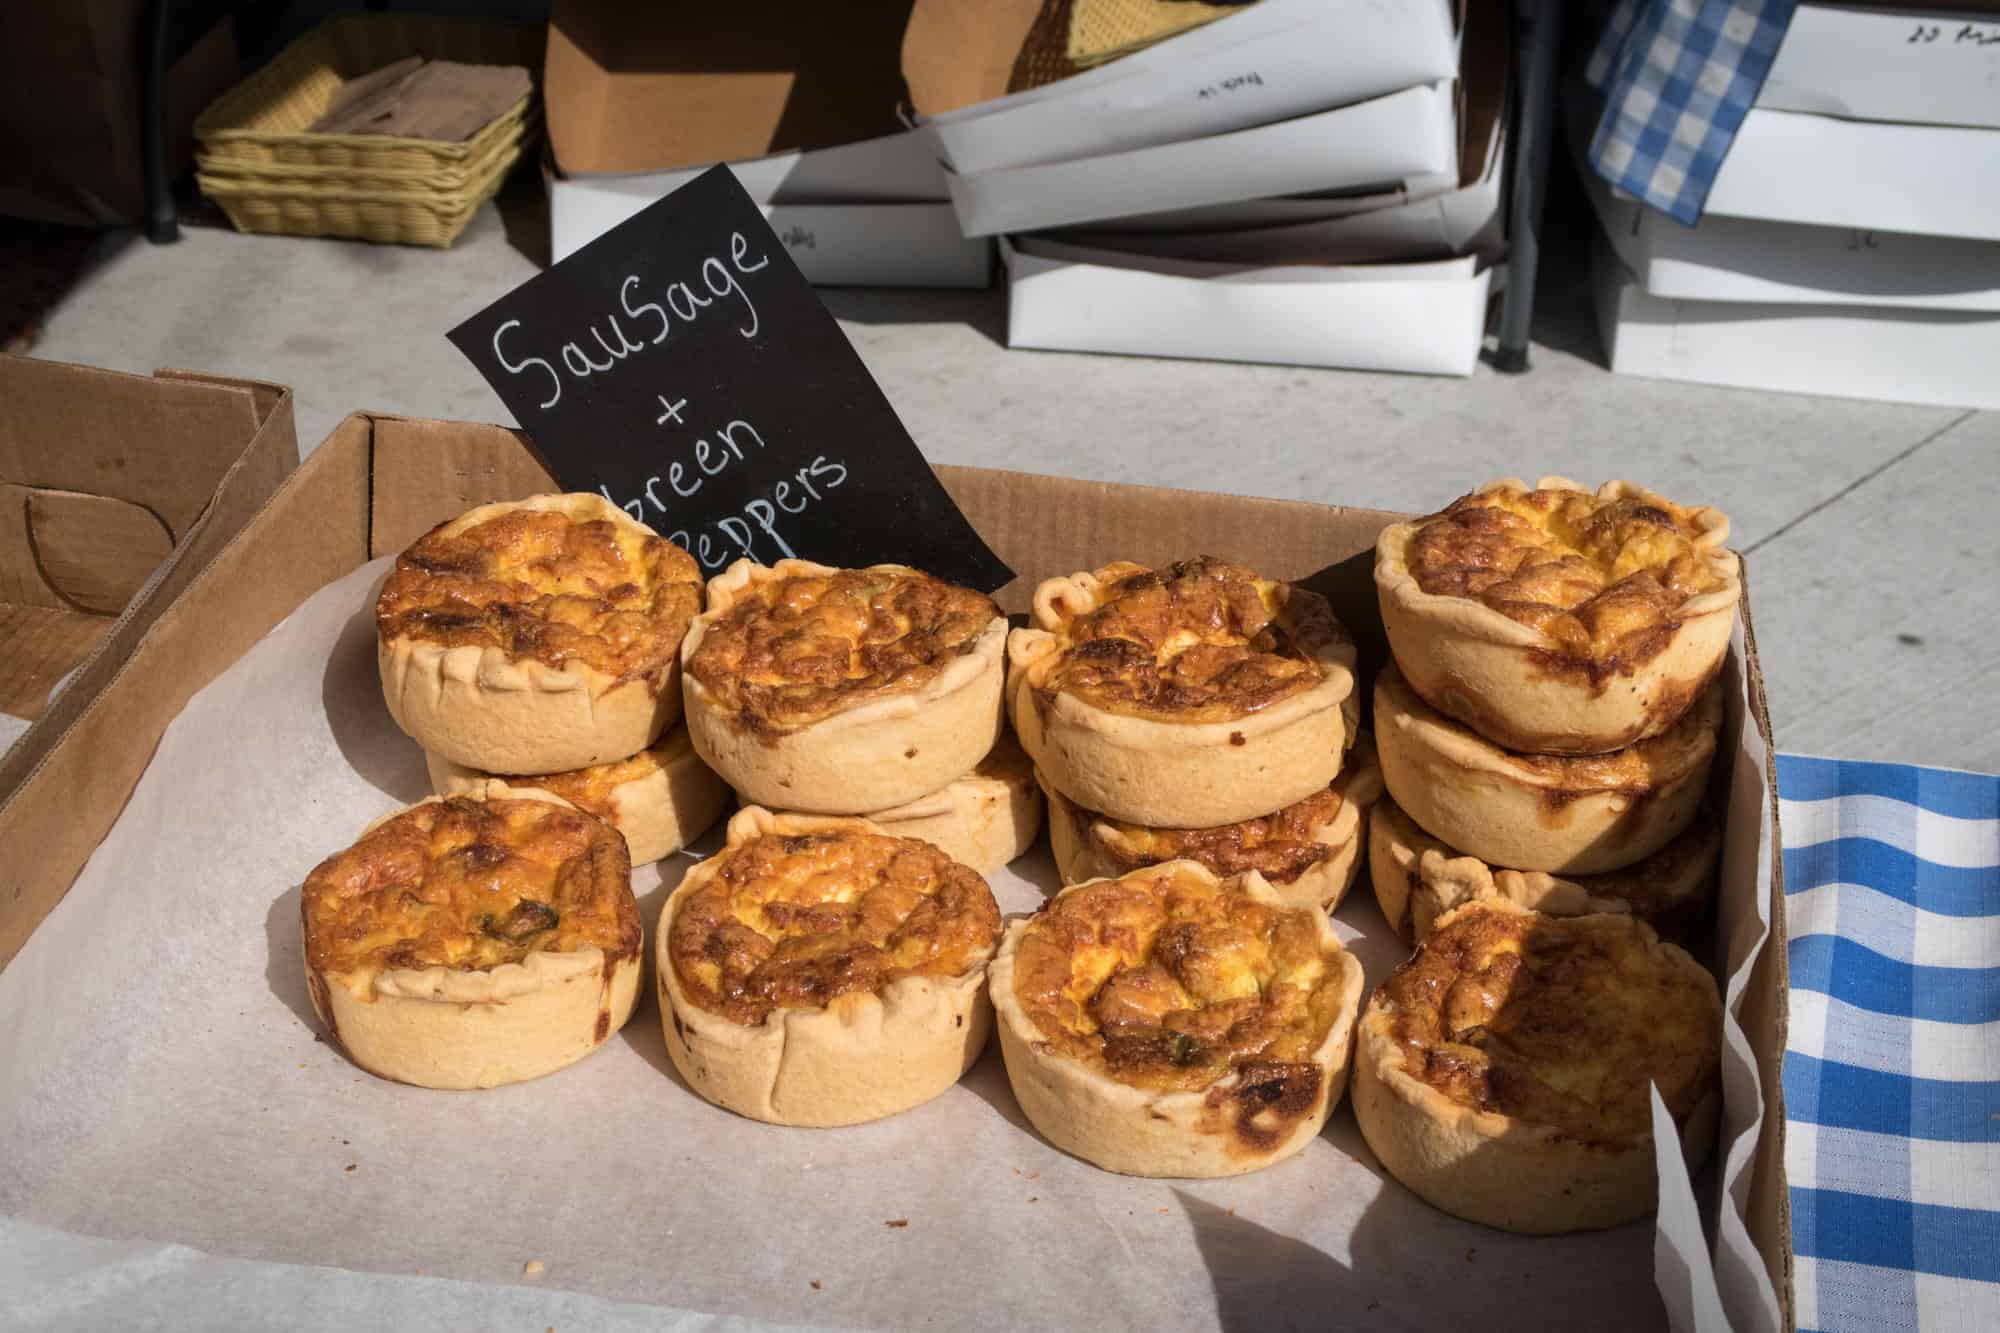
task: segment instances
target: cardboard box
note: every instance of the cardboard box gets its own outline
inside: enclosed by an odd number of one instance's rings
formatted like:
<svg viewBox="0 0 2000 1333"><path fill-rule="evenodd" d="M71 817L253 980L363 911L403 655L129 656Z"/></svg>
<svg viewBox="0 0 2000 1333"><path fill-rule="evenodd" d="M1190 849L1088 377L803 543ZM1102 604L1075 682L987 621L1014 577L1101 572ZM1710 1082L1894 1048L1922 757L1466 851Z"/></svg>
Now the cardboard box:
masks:
<svg viewBox="0 0 2000 1333"><path fill-rule="evenodd" d="M0 960L9 957L109 827L150 754L151 741L134 746L133 718L171 699L142 697L151 686L114 690L142 639L290 474L298 462L291 393L282 386L165 370L148 377L0 355L0 501L0 711L37 720L0 758L0 847L35 851L0 858L0 900L16 913L0 924ZM50 687L73 671L59 695L49 700Z"/></svg>
<svg viewBox="0 0 2000 1333"><path fill-rule="evenodd" d="M2000 408L2000 313L1953 310L1912 310L1851 306L1675 300L1648 293L1601 237L1593 268L1599 326L1610 368L1617 373L1749 388L1956 407Z"/></svg>
<svg viewBox="0 0 2000 1333"><path fill-rule="evenodd" d="M1062 227L1085 221L1306 191L1391 182L1418 175L1457 172L1455 83L1442 82L1408 89L1351 106L1221 134L1098 156L949 177L951 195L966 234L981 235Z"/></svg>
<svg viewBox="0 0 2000 1333"><path fill-rule="evenodd" d="M963 235L948 201L944 173L920 134L904 131L859 143L783 153L729 164L747 191L760 206L808 280L818 284L938 287L985 287L992 281L992 242ZM708 169L706 164L655 172L572 174L545 163L554 259L559 260Z"/></svg>
<svg viewBox="0 0 2000 1333"><path fill-rule="evenodd" d="M1440 261L1359 265L1288 264L1257 267L1141 256L1020 236L1001 243L1008 274L1008 346L1464 376L1472 373L1481 348L1494 272L1471 256Z"/></svg>
<svg viewBox="0 0 2000 1333"><path fill-rule="evenodd" d="M1503 184L1509 77L1505 28L1481 31L1480 21L1503 10L1476 11L1466 38L1467 52L1457 154L1460 174L1445 190L1429 186L1434 177L1413 177L1414 189L1316 201L1332 215L1280 222L1215 225L1214 216L1230 208L1256 209L1261 202L1296 206L1307 201L1288 199L1216 206L1216 213L1191 226L1170 227L1161 220L1185 214L1151 214L1127 230L1115 219L1049 235L1047 239L1139 255L1256 266L1291 263L1350 264L1449 257L1473 253L1496 262L1504 249Z"/></svg>
<svg viewBox="0 0 2000 1333"><path fill-rule="evenodd" d="M1838 227L2000 240L2000 130L1870 122L1754 107L1746 114L1707 198L1703 215L1741 217Z"/></svg>
<svg viewBox="0 0 2000 1333"><path fill-rule="evenodd" d="M1945 0L1941 4L1883 8L1814 3L1797 5L1755 104L1759 107L1865 120L2000 128L2000 96L1996 96L1993 53L2000 44L2000 5L1991 0Z"/></svg>
<svg viewBox="0 0 2000 1333"><path fill-rule="evenodd" d="M63 820L107 825L160 735L191 693L210 681L317 589L372 559L398 551L434 524L473 505L543 490L551 483L515 433L496 427L356 414L341 424L143 638L99 705L124 723L116 729L66 737L51 765L81 750L122 779L5 829L10 845L54 846ZM1397 514L962 468L940 468L941 479L983 535L1022 576L996 594L1003 609L1019 613L1040 578L1100 562L1110 552L1154 562L1195 549L1228 550L1277 576L1300 580L1325 593L1359 640L1364 683L1386 658L1372 583L1373 538ZM1770 881L1758 904L1770 917L1771 937L1755 949L1758 920L1721 922L1717 943L1751 965L1736 1011L1756 1057L1764 1113L1760 1134L1716 1155L1704 1176L1719 1179L1726 1157L1749 1157L1723 1225L1745 1228L1776 1297L1728 1307L1739 1326L1785 1326L1789 1307L1789 1241L1779 1069L1786 1018L1783 875L1776 840L1776 795L1757 757L1768 751L1769 730L1746 577L1742 645L1728 669L1748 702L1730 712L1728 736L1745 735L1734 767L1716 777L1732 794L1726 868L1746 888ZM89 850L36 858L28 891L0 898L0 966L11 957L59 898ZM272 1271L280 1283L311 1283L312 1271ZM1746 1276L1717 1266L1725 1297Z"/></svg>
<svg viewBox="0 0 2000 1333"><path fill-rule="evenodd" d="M177 567L232 534L298 461L288 389L164 370L151 378L20 357L0 358L0 532L0 711L31 720L42 715L52 686L81 662L116 625L149 622L163 605L162 588Z"/></svg>
<svg viewBox="0 0 2000 1333"><path fill-rule="evenodd" d="M560 169L576 173L651 171L873 139L903 129L896 112L903 93L897 55L911 0L841 6L833 22L825 6L794 0L735 0L727 22L704 21L682 5L622 5L613 0L557 0L551 15L543 87L548 132Z"/></svg>
<svg viewBox="0 0 2000 1333"><path fill-rule="evenodd" d="M904 40L902 62L913 105L950 166L964 175L1113 154L1243 130L1454 78L1457 70L1456 7L1451 0L1390 0L1375 3L1269 0L1095 69L1021 90L1030 69L1061 61L1068 9L1030 0L917 0Z"/></svg>
<svg viewBox="0 0 2000 1333"><path fill-rule="evenodd" d="M1616 254L1649 296L1683 300L2000 312L2000 242L1849 228L1824 227L1711 215L1689 228L1631 199L1622 197L1587 167L1579 173Z"/></svg>

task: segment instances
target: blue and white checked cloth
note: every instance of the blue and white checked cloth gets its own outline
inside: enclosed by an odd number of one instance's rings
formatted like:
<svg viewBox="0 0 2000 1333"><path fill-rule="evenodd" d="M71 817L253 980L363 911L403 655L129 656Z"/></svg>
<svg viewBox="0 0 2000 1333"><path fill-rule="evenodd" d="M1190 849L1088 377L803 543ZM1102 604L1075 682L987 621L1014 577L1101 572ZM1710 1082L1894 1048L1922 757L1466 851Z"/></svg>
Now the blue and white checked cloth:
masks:
<svg viewBox="0 0 2000 1333"><path fill-rule="evenodd" d="M1778 768L1790 968L1790 1023L1783 1075L1799 1330L2000 1330L2000 778L1943 770L1779 755Z"/></svg>
<svg viewBox="0 0 2000 1333"><path fill-rule="evenodd" d="M1586 79L1607 101L1587 154L1591 165L1606 181L1688 225L1697 222L1708 194L1735 135L1764 82L1792 16L1797 0L1617 0L1586 66Z"/></svg>

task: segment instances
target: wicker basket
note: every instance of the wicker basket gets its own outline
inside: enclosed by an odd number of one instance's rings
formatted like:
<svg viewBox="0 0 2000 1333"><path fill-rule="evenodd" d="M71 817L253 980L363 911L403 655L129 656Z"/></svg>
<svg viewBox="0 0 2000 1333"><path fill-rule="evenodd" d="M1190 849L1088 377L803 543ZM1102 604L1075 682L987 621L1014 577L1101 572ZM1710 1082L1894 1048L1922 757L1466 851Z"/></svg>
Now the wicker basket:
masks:
<svg viewBox="0 0 2000 1333"><path fill-rule="evenodd" d="M211 105L196 121L198 183L242 231L321 235L436 246L449 246L481 204L494 195L540 123L532 93L466 141L444 142L388 136L308 133L342 82L413 54L472 63L517 64L540 71L543 28L495 20L363 13L337 16L288 46L277 58Z"/></svg>

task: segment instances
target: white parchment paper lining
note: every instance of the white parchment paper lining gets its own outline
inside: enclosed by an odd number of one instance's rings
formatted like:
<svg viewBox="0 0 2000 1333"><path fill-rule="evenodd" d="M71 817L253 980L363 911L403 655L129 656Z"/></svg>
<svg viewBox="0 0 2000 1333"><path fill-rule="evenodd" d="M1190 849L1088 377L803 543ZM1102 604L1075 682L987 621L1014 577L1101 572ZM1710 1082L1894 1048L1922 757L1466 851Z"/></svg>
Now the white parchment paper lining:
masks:
<svg viewBox="0 0 2000 1333"><path fill-rule="evenodd" d="M741 1120L694 1097L670 1070L651 1001L601 1051L571 1069L525 1085L467 1094L410 1089L363 1074L318 1036L301 974L297 885L373 817L427 795L421 754L385 715L375 669L371 600L386 560L325 587L187 706L84 873L0 980L0 1317L25 1327L352 1326L367 1314L404 1326L719 1326L693 1316L732 1315L730 1326L990 1326L1648 1328L1668 1318L1654 1285L1654 1227L1544 1239L1511 1236L1440 1215L1379 1172L1345 1105L1303 1154L1275 1168L1225 1182L1152 1182L1109 1175L1050 1148L1020 1116L994 1046L961 1085L926 1106L873 1125L830 1131L788 1130ZM1716 1280L1690 1210L1674 1208L1657 1247L1685 1277L1666 1289L1678 1325L1715 1310ZM1740 1327L1776 1324L1759 1258L1723 1207L1724 1294ZM1403 955L1363 883L1335 921L1374 985ZM1729 1045L1728 1191L1745 1188L1757 1106L1740 1032ZM1031 910L1055 883L1045 849L991 878L1004 911ZM636 875L649 926L689 855ZM1739 993L1761 895L1730 949ZM1737 754L1738 774L1762 772L1761 754ZM1754 875L1731 896L1759 895Z"/></svg>

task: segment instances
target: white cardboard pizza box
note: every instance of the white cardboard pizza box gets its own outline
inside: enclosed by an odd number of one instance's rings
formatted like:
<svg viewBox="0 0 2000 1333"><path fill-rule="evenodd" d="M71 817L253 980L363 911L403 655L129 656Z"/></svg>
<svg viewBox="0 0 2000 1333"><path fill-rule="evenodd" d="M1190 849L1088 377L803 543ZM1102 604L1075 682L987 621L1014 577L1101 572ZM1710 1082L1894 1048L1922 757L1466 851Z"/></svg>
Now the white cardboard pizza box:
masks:
<svg viewBox="0 0 2000 1333"><path fill-rule="evenodd" d="M1458 62L1455 0L1268 0L1113 62L1025 91L1002 96L1011 67L1041 8L1039 0L993 0L970 6L955 0L918 0L905 40L903 62L914 105L947 163L963 174L1107 155L1284 120L1455 77Z"/></svg>
<svg viewBox="0 0 2000 1333"><path fill-rule="evenodd" d="M2000 311L2000 241L1790 223L1710 215L1691 229L1618 193L1588 169L1579 173L1616 254L1647 294L1660 298L1761 303L1813 303L1915 309Z"/></svg>
<svg viewBox="0 0 2000 1333"><path fill-rule="evenodd" d="M1425 263L1251 267L1139 256L1023 236L1001 243L1008 274L1009 346L1463 376L1472 373L1480 349L1494 273L1472 256Z"/></svg>
<svg viewBox="0 0 2000 1333"><path fill-rule="evenodd" d="M1502 184L1505 148L1503 115L1497 106L1485 123L1481 142L1460 147L1464 183L1445 190L1425 189L1413 197L1403 192L1323 202L1327 204L1373 204L1328 217L1260 225L1168 229L1142 219L1137 227L1119 230L1116 222L1047 235L1046 239L1140 255L1251 265L1298 263L1355 264L1473 254L1497 259L1503 247ZM1294 199L1263 203L1299 203Z"/></svg>
<svg viewBox="0 0 2000 1333"><path fill-rule="evenodd" d="M985 287L992 281L992 243L964 236L946 196L945 175L919 133L907 132L847 145L782 153L728 165L763 211L808 280L818 284L938 287ZM707 164L644 173L570 174L545 161L553 257L557 262L708 169Z"/></svg>
<svg viewBox="0 0 2000 1333"><path fill-rule="evenodd" d="M1706 201L1705 214L1921 234L2000 239L2000 130L1871 122L1754 107L1745 116Z"/></svg>
<svg viewBox="0 0 2000 1333"><path fill-rule="evenodd" d="M1443 82L1403 91L1352 106L1222 134L1098 157L948 177L952 198L967 235L1039 230L1097 219L1300 192L1376 184L1431 173L1457 171L1455 82Z"/></svg>
<svg viewBox="0 0 2000 1333"><path fill-rule="evenodd" d="M1601 240L1594 264L1599 323L1609 365L1615 373L1759 389L1959 407L2000 408L2000 313L1947 310L1899 310L1819 304L1768 304L1670 299L1648 293Z"/></svg>
<svg viewBox="0 0 2000 1333"><path fill-rule="evenodd" d="M1759 107L1865 120L2000 128L2000 5L1989 4L1985 13L1974 13L1966 0L1947 1L1933 9L1892 9L1816 3L1798 5L1754 105Z"/></svg>

